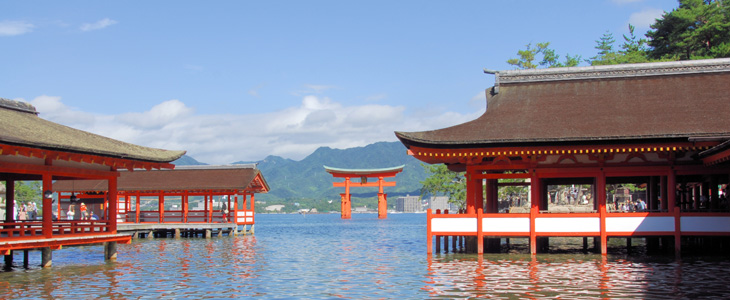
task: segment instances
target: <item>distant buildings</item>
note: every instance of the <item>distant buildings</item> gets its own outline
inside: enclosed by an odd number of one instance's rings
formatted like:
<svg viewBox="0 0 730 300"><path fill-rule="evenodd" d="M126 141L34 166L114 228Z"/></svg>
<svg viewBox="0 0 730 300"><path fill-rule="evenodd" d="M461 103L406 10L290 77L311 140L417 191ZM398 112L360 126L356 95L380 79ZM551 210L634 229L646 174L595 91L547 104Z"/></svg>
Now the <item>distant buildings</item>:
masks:
<svg viewBox="0 0 730 300"><path fill-rule="evenodd" d="M421 204L419 200L420 196L413 196L407 195L409 196L402 196L397 198L396 203L396 211L399 212L413 213L414 212L422 212Z"/></svg>
<svg viewBox="0 0 730 300"><path fill-rule="evenodd" d="M272 205L265 207L265 210L268 211L275 211L279 212L286 206L284 205Z"/></svg>
<svg viewBox="0 0 730 300"><path fill-rule="evenodd" d="M430 199L429 203L429 207L434 213L437 209L443 211L447 209L451 210L449 202L448 203L449 198L446 196L435 196L437 197L432 196Z"/></svg>

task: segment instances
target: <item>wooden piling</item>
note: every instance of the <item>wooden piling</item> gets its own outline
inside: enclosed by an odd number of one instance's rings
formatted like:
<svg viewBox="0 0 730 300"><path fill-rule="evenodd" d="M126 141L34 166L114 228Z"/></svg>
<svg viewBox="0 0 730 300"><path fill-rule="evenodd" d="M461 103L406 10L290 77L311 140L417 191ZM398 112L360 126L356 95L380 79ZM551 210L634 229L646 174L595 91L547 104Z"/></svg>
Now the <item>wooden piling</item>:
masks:
<svg viewBox="0 0 730 300"><path fill-rule="evenodd" d="M12 268L13 258L13 250L10 250L8 254L4 256L5 265L5 269L8 270Z"/></svg>
<svg viewBox="0 0 730 300"><path fill-rule="evenodd" d="M41 267L44 268L48 268L52 266L52 251L50 247L45 247L41 248Z"/></svg>
<svg viewBox="0 0 730 300"><path fill-rule="evenodd" d="M108 242L104 243L104 254L105 260L115 260L117 257L117 248L116 250L117 243L115 242Z"/></svg>

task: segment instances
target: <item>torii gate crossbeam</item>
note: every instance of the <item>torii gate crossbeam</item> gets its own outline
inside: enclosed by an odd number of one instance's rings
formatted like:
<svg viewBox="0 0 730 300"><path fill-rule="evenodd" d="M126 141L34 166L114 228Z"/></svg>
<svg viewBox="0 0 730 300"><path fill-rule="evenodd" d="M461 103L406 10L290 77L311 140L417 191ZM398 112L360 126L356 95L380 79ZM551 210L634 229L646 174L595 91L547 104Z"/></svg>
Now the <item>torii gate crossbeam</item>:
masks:
<svg viewBox="0 0 730 300"><path fill-rule="evenodd" d="M384 178L393 177L398 173L402 171L405 165L396 167L379 169L343 169L324 166L325 170L336 178L345 178L345 182L334 182L333 187L345 187L345 193L341 194L341 219L351 219L351 210L350 187L379 187L378 198L378 217L382 219L387 218L387 194L384 192L383 187L390 186L396 186L396 182L385 181ZM377 182L368 182L367 178L378 178ZM352 182L351 178L360 178L360 182Z"/></svg>

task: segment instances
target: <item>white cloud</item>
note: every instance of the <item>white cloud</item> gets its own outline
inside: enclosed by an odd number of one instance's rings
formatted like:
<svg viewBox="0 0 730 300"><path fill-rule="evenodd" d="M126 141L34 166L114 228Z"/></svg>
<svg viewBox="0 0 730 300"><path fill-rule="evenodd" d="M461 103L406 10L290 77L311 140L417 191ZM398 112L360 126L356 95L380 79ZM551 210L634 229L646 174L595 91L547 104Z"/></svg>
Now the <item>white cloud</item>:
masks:
<svg viewBox="0 0 730 300"><path fill-rule="evenodd" d="M105 18L103 19L98 21L94 23L85 23L80 26L80 30L84 31L88 31L99 30L115 24L119 22L109 19L110 18Z"/></svg>
<svg viewBox="0 0 730 300"><path fill-rule="evenodd" d="M649 8L635 13L631 14L629 18L628 23L636 27L637 31L635 32L642 32L649 29L650 25L654 24L655 20L661 17L664 12L662 9Z"/></svg>
<svg viewBox="0 0 730 300"><path fill-rule="evenodd" d="M309 95L302 98L301 105L278 111L259 114L232 114L200 115L180 100L167 100L143 112L130 112L117 115L104 115L88 113L71 108L62 103L61 98L43 95L31 100L44 119L127 142L150 147L175 150L187 150L189 155L202 162L213 164L226 164L238 161L251 161L260 160L271 154L298 160L306 157L319 147L346 148L362 146L381 141L396 141L394 131L419 131L446 127L471 120L479 116L484 110L467 115L435 109L409 114L404 106L376 105L345 106L328 98Z"/></svg>
<svg viewBox="0 0 730 300"><path fill-rule="evenodd" d="M0 36L11 36L20 35L31 32L34 27L34 25L30 23L22 21L0 21Z"/></svg>

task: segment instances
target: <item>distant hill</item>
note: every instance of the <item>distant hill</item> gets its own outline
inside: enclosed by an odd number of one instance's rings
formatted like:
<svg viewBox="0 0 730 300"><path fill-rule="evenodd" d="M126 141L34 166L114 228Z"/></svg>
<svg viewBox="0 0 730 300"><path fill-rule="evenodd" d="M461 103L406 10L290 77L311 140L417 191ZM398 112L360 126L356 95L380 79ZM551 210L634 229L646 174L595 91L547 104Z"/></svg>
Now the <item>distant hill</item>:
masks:
<svg viewBox="0 0 730 300"><path fill-rule="evenodd" d="M208 165L205 163L199 162L193 158L187 155L183 155L182 157L172 162L171 163L175 165Z"/></svg>
<svg viewBox="0 0 730 300"><path fill-rule="evenodd" d="M426 178L426 173L420 161L408 155L405 147L399 142L378 142L367 146L345 149L334 149L327 147L321 147L305 158L299 161L284 158L277 156L269 156L257 163L271 189L269 194L256 194L256 201L266 201L267 205L275 203L289 204L298 203L304 207L317 207L321 211L329 208L339 210L340 193L344 193L344 188L336 188L331 185L335 181L342 181L342 179L336 179L324 170L323 165L338 168L384 168L405 165L404 170L394 178L385 179L397 182L396 187L385 187L385 191L388 195L389 203L394 203L397 197L403 195L419 195L421 186L420 182ZM357 206L366 205L372 209L377 202L377 188L352 188L353 207ZM252 163L240 161L232 164ZM327 203L330 199L334 203Z"/></svg>
<svg viewBox="0 0 730 300"><path fill-rule="evenodd" d="M261 195L258 199L276 200L309 198L318 199L340 199L340 193L344 193L344 189L332 187L332 182L343 180L336 179L324 170L323 165L339 168L384 168L405 165L404 170L395 177L396 187L386 187L385 191L393 200L396 195L419 194L421 186L420 182L426 178L424 169L418 160L408 155L404 146L398 142L381 142L362 147L343 149L334 149L327 147L321 147L301 161L295 161L275 156L270 156L259 162L259 166L272 190L267 195ZM354 188L350 190L354 197L377 197L377 188ZM385 180L392 181L395 179L391 178Z"/></svg>

